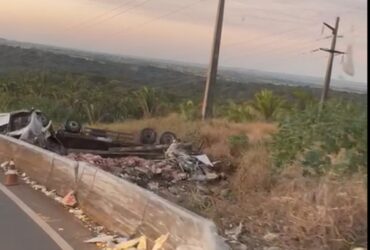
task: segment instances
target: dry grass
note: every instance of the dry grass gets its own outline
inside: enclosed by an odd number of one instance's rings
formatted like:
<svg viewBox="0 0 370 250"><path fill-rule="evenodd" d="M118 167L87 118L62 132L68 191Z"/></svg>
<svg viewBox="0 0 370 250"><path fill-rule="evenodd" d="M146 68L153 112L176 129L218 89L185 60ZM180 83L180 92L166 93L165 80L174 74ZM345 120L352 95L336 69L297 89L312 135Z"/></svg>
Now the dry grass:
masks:
<svg viewBox="0 0 370 250"><path fill-rule="evenodd" d="M243 154L236 169L231 182L233 190L239 200L241 201L245 199L247 193L259 191L265 191L270 189L271 183L271 165L266 147L258 143L256 146L250 147L248 151Z"/></svg>
<svg viewBox="0 0 370 250"><path fill-rule="evenodd" d="M276 125L259 122L243 124L230 123L223 120L213 120L203 124L199 122L186 122L176 115L172 115L167 117L136 121L130 121L120 124L100 125L100 127L123 131L136 131L145 127L155 128L158 132L173 131L181 138L203 144L203 150L215 158L228 158L233 160L234 166L233 172L229 178L231 194L231 198L214 195L207 198L196 193L191 193L192 206L198 212L211 218L221 227L227 226L232 222L236 224L243 220L245 227L246 242L249 249L260 249L264 246L277 246L283 249L348 249L354 246L367 246L367 186L364 175L343 178L328 176L320 178L304 177L300 166L294 166L277 175L273 174L267 148L259 142L264 139L268 139L276 130ZM248 136L250 143L249 149L237 159L231 157L228 141L229 136L244 134ZM263 240L263 236L270 232L278 235L277 239L270 241Z"/></svg>
<svg viewBox="0 0 370 250"><path fill-rule="evenodd" d="M130 120L122 123L106 124L97 124L96 127L125 132L136 132L141 129L149 127L155 129L160 134L166 131L174 132L178 137L186 141L191 141L196 144L201 145L204 152L216 158L220 159L231 158L230 149L228 139L230 136L244 134L248 136L250 143L256 143L263 139L268 139L270 135L276 131L276 125L262 122L253 122L245 124L231 123L225 120L218 119L212 120L206 123L202 123L198 121L194 122L184 121L178 114L173 114L166 117L154 118L139 120Z"/></svg>
<svg viewBox="0 0 370 250"><path fill-rule="evenodd" d="M217 212L213 212L216 219L226 212L237 216L234 222L245 221L246 232L260 239L270 232L277 234L277 238L270 242L264 241L263 245L277 246L283 249L350 249L356 246L366 247L367 243L367 187L364 175L359 175L340 179L329 175L321 178L303 177L301 167L293 167L275 177L275 183L271 180L270 164L267 157L266 150L257 147L244 154L241 162L232 178L232 188L237 200L231 206L230 201L218 200L215 208Z"/></svg>

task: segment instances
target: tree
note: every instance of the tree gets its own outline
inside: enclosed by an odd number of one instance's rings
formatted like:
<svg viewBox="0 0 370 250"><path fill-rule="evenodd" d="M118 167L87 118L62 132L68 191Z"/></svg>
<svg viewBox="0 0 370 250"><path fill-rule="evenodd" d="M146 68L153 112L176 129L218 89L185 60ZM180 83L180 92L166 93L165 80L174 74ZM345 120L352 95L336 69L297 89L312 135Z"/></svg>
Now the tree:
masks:
<svg viewBox="0 0 370 250"><path fill-rule="evenodd" d="M284 103L283 99L278 96L274 95L272 91L264 89L259 92L255 94L254 100L252 101L251 106L262 115L265 120L269 121L273 119L277 113L277 112L283 108L284 104Z"/></svg>
<svg viewBox="0 0 370 250"><path fill-rule="evenodd" d="M143 117L145 118L152 117L156 112L159 106L159 94L154 88L144 87L143 88L139 90L134 92L134 94L139 105L142 111Z"/></svg>
<svg viewBox="0 0 370 250"><path fill-rule="evenodd" d="M226 117L229 121L238 122L243 122L248 121L254 119L254 115L251 106L250 106L246 104L237 104L234 102L230 101L228 104L228 106L226 108Z"/></svg>

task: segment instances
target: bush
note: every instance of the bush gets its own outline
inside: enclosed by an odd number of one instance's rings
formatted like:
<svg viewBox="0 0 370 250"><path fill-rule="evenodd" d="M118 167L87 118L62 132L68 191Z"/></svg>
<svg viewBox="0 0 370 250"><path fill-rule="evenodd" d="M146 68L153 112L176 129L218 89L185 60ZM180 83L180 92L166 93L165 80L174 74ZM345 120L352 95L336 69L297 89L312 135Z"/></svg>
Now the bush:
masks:
<svg viewBox="0 0 370 250"><path fill-rule="evenodd" d="M234 122L238 122L238 123L250 121L254 119L255 117L253 113L252 109L249 105L245 104L237 104L234 102L230 101L226 107L225 107L223 116L229 121Z"/></svg>
<svg viewBox="0 0 370 250"><path fill-rule="evenodd" d="M283 99L276 95L274 95L272 91L264 89L265 90L259 91L261 92L256 93L254 99L252 103L252 107L267 121L270 121L274 119L285 105Z"/></svg>
<svg viewBox="0 0 370 250"><path fill-rule="evenodd" d="M180 111L181 115L185 120L190 121L194 120L200 117L200 109L195 105L193 101L189 100L185 102L180 104Z"/></svg>
<svg viewBox="0 0 370 250"><path fill-rule="evenodd" d="M280 128L278 133L274 136L272 147L274 162L277 167L282 167L288 165L294 161L298 161L307 169L313 170L316 174L321 174L329 170L344 172L354 172L367 167L367 116L365 108L356 105L352 103L347 103L340 101L332 101L327 103L323 111L318 116L318 105L312 105L301 111L293 111L280 122ZM338 156L341 151L342 156L342 160L338 161Z"/></svg>

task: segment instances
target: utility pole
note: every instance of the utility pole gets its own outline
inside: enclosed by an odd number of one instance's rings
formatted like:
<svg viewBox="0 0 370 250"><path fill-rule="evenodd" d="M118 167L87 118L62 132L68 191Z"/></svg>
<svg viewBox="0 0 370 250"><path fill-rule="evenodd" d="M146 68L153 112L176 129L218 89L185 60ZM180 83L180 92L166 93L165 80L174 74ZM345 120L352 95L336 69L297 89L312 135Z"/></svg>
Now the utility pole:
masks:
<svg viewBox="0 0 370 250"><path fill-rule="evenodd" d="M208 71L202 107L202 119L204 120L213 116L213 109L214 89L216 81L220 48L222 31L224 11L225 4L225 0L219 0L217 15L216 26L215 28L213 44L211 57Z"/></svg>
<svg viewBox="0 0 370 250"><path fill-rule="evenodd" d="M328 97L328 93L329 91L331 78L332 70L333 66L334 54L344 54L344 52L338 51L335 50L336 42L338 35L339 23L340 19L338 16L336 19L335 27L333 27L328 24L324 22L324 25L330 29L332 31L332 35L333 35L330 49L320 48L320 50L330 53L328 61L328 64L324 82L324 86L321 97L320 102L320 110L323 108L324 104Z"/></svg>

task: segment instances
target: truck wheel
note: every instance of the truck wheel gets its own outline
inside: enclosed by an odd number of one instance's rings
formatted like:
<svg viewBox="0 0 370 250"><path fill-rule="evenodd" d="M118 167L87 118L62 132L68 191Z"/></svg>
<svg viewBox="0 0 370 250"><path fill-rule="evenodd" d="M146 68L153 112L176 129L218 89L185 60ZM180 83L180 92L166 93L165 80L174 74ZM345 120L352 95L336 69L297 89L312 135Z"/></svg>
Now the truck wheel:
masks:
<svg viewBox="0 0 370 250"><path fill-rule="evenodd" d="M75 121L71 120L67 120L65 123L65 129L67 132L76 133L80 133L81 129L81 124Z"/></svg>
<svg viewBox="0 0 370 250"><path fill-rule="evenodd" d="M162 135L160 137L159 142L160 144L169 145L175 140L177 139L176 135L174 133L166 131L167 132L162 133Z"/></svg>
<svg viewBox="0 0 370 250"><path fill-rule="evenodd" d="M140 143L144 144L145 145L151 145L155 143L157 138L157 134L155 130L150 128L146 128L142 130L141 129L140 136Z"/></svg>

